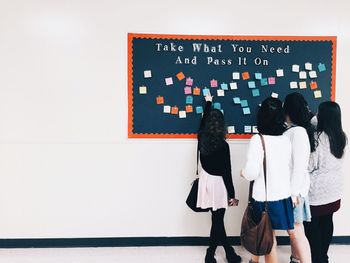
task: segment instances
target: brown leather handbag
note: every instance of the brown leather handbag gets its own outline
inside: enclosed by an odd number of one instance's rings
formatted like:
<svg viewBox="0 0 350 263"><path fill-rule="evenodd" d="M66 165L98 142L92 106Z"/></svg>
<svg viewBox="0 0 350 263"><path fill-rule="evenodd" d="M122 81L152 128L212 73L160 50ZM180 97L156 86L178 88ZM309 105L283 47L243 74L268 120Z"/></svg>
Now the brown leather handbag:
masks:
<svg viewBox="0 0 350 263"><path fill-rule="evenodd" d="M250 184L249 193L249 198L248 205L246 209L242 220L241 229L241 243L244 248L254 255L260 256L265 255L270 253L272 249L274 240L272 228L270 218L267 212L268 208L267 197L267 186L266 163L266 153L265 144L263 136L259 134L262 143L264 154L263 164L265 187L265 208L262 213L260 222L256 222L255 220L252 202L253 180Z"/></svg>

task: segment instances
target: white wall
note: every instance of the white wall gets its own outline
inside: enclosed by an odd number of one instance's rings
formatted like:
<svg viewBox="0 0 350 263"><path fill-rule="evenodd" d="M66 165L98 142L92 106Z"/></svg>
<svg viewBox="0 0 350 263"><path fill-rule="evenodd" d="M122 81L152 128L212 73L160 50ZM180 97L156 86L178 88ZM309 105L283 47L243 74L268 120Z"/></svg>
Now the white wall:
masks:
<svg viewBox="0 0 350 263"><path fill-rule="evenodd" d="M135 236L206 236L209 230L209 214L192 214L184 204L195 169L195 140L127 140L127 32L195 34L266 35L338 35L337 78L337 100L343 108L345 130L350 134L349 116L350 112L348 75L350 68L349 34L350 22L348 1L282 1L190 1L182 0L165 2L160 0L137 1L87 0L0 0L0 226L0 238ZM247 183L237 176L245 158L246 141L231 141L234 181L242 206L230 210L227 215L227 226L229 235L238 235L240 222L246 199ZM336 214L335 235L350 235L348 220L350 213L350 192L345 190L342 211ZM350 178L347 172L350 167L350 156L347 154L345 165L346 189L350 187Z"/></svg>

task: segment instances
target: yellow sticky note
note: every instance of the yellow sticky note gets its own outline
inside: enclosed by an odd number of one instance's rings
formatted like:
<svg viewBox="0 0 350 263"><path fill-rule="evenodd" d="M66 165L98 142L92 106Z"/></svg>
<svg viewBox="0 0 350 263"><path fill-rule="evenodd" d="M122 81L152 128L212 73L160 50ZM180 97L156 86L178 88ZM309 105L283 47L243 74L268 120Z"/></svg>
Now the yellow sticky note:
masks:
<svg viewBox="0 0 350 263"><path fill-rule="evenodd" d="M322 97L322 93L321 90L318 90L314 91L314 97L317 98L321 98Z"/></svg>
<svg viewBox="0 0 350 263"><path fill-rule="evenodd" d="M142 94L147 94L147 87L145 86L140 86L139 89L139 93Z"/></svg>
<svg viewBox="0 0 350 263"><path fill-rule="evenodd" d="M299 82L299 85L300 89L306 89L307 88L307 84L306 81L301 81L303 82Z"/></svg>

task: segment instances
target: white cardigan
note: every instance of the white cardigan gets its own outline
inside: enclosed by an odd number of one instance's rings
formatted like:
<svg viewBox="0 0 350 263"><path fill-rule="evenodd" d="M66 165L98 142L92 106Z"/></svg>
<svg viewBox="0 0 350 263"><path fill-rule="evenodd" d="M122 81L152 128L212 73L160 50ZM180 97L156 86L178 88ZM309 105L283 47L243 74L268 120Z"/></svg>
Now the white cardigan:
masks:
<svg viewBox="0 0 350 263"><path fill-rule="evenodd" d="M266 149L267 181L267 201L274 201L281 200L291 196L290 175L290 171L289 167L291 160L291 144L289 140L285 135L275 136L264 135ZM265 201L265 190L263 170L263 150L261 140L259 135L254 135L250 141L247 156L247 161L245 167L242 171L242 175L249 181L255 180L254 185L252 197L256 200L259 201Z"/></svg>

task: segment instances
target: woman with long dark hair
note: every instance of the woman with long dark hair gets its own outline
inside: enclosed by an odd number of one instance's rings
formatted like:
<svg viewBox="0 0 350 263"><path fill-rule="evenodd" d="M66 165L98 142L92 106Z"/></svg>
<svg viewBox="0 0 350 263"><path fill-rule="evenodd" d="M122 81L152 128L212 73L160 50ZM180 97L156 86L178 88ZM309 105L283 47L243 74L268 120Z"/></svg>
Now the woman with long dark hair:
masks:
<svg viewBox="0 0 350 263"><path fill-rule="evenodd" d="M239 201L235 199L235 191L232 180L230 154L229 146L226 140L226 128L223 114L220 110L212 109L212 96L208 95L205 97L206 103L205 108L198 133L198 149L200 156L200 161L202 168L199 174L198 192L197 207L206 208L210 208L212 215L212 225L210 233L210 244L205 257L205 263L216 263L215 254L217 246L222 245L225 250L227 259L229 263L241 262L241 257L237 255L227 239L224 223L224 216L228 206L237 206Z"/></svg>
<svg viewBox="0 0 350 263"><path fill-rule="evenodd" d="M305 232L310 243L313 262L322 263L328 263L328 250L333 234L333 214L339 210L340 206L343 184L342 166L344 161L345 147L347 143L347 138L342 127L341 114L341 110L339 106L336 102L327 101L320 104L318 108L317 120L318 120L316 136L316 149L311 155L309 168L311 177L311 183L309 195L312 218L311 222L304 222Z"/></svg>

